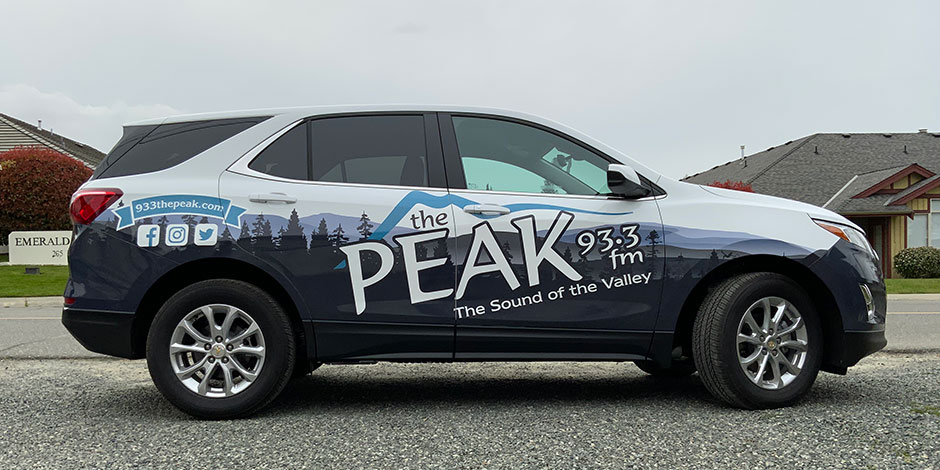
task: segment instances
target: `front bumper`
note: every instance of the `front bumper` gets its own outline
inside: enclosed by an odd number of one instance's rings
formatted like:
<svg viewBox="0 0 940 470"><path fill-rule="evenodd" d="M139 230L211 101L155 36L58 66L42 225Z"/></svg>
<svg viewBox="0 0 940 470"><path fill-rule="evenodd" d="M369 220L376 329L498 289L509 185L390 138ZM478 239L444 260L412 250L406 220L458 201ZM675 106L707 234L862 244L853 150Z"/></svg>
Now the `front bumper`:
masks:
<svg viewBox="0 0 940 470"><path fill-rule="evenodd" d="M853 366L859 362L859 360L884 348L887 344L885 329L875 331L846 331L844 334L844 339L842 363L847 367Z"/></svg>
<svg viewBox="0 0 940 470"><path fill-rule="evenodd" d="M844 375L849 367L856 365L861 359L882 349L887 345L885 330L882 324L881 328L864 331L845 331L842 335L835 339L835 344L827 344L826 359L822 365L823 371Z"/></svg>
<svg viewBox="0 0 940 470"><path fill-rule="evenodd" d="M144 356L144 352L135 347L134 336L136 315L132 312L119 312L86 310L64 307L62 317L62 323L77 341L88 350L99 353L119 357L136 359Z"/></svg>

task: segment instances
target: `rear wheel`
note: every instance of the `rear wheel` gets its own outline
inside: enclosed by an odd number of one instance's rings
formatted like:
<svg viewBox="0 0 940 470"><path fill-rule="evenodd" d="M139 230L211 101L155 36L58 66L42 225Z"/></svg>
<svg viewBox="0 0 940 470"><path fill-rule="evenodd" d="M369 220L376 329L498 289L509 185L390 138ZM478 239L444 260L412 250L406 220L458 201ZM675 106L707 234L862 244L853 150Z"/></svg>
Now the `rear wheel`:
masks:
<svg viewBox="0 0 940 470"><path fill-rule="evenodd" d="M712 394L732 405L744 408L770 408L789 405L800 399L811 387L818 373L822 356L822 336L819 318L807 294L790 279L775 273L749 273L726 280L714 288L704 299L693 328L694 361L705 385Z"/></svg>
<svg viewBox="0 0 940 470"><path fill-rule="evenodd" d="M238 417L250 414L264 407L280 393L295 371L295 343L290 321L283 309L269 294L255 286L241 281L227 280L208 280L191 285L172 296L157 313L149 331L147 346L148 367L155 385L168 400L182 410L197 417L215 419Z"/></svg>

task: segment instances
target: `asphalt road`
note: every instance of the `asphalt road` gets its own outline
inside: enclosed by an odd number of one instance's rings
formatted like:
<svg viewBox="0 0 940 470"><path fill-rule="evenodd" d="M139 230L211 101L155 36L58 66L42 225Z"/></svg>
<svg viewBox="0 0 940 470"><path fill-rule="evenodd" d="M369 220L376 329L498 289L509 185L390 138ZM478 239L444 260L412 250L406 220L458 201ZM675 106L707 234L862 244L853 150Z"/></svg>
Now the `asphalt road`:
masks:
<svg viewBox="0 0 940 470"><path fill-rule="evenodd" d="M937 345L940 314L937 300L891 303L889 314L889 350L863 360L845 376L822 374L806 400L789 409L751 412L729 408L711 399L698 377L668 380L652 379L630 364L590 363L382 364L367 366L326 366L290 384L281 399L254 418L226 422L205 422L189 418L164 401L151 383L144 361L114 360L86 352L60 327L58 307L0 307L0 468L124 468L147 467L252 468L847 468L940 468L940 349Z"/></svg>

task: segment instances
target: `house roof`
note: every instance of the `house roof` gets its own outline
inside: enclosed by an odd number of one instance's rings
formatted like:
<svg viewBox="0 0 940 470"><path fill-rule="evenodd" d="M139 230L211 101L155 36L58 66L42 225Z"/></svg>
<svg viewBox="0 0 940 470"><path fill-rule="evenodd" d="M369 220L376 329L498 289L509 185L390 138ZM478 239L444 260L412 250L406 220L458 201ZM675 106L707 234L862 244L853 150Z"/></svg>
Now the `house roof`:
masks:
<svg viewBox="0 0 940 470"><path fill-rule="evenodd" d="M916 183L896 194L886 203L890 205L901 205L914 198L940 185L940 175L934 175Z"/></svg>
<svg viewBox="0 0 940 470"><path fill-rule="evenodd" d="M19 132L21 136L9 139L10 147L22 145L41 145L51 148L78 160L93 168L107 155L90 146L38 127L7 115L0 113L0 125L5 125ZM1 146L5 142L0 142Z"/></svg>
<svg viewBox="0 0 940 470"><path fill-rule="evenodd" d="M915 164L915 169L927 170L930 176L940 172L940 133L917 132L888 134L874 133L832 134L814 134L713 168L684 179L689 182L701 184L730 180L751 184L756 192L798 200L844 213L909 213L909 209L903 205L888 207L889 200L897 202L897 195L872 194L867 197L854 198Z"/></svg>

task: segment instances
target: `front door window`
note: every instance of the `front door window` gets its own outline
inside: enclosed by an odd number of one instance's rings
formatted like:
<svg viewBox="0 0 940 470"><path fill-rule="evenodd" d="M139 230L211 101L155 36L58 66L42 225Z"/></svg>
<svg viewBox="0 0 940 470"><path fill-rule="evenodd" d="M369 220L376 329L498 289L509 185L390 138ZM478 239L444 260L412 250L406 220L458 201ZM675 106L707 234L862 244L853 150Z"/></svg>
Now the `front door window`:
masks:
<svg viewBox="0 0 940 470"><path fill-rule="evenodd" d="M453 117L453 123L459 153L468 189L526 193L584 195L592 196L610 194L606 180L608 161L585 147L547 131L511 121L476 117Z"/></svg>

